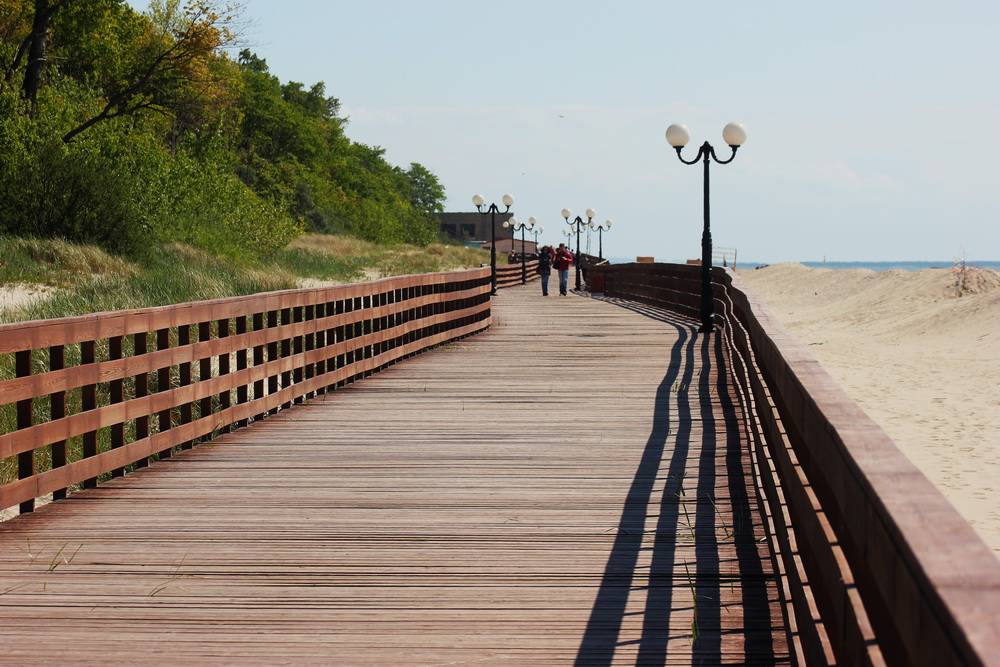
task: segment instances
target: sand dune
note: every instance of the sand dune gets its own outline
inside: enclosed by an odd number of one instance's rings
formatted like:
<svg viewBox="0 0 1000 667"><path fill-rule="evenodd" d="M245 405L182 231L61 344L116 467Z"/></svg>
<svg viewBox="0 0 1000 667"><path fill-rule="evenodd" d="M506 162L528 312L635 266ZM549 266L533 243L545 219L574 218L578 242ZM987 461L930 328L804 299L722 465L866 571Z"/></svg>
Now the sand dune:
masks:
<svg viewBox="0 0 1000 667"><path fill-rule="evenodd" d="M818 360L970 522L996 553L1000 554L1000 412L1000 272L975 269L966 274L965 294L958 296L955 272L935 268L919 272L809 269L795 263L739 272L746 284L794 334L808 344Z"/></svg>

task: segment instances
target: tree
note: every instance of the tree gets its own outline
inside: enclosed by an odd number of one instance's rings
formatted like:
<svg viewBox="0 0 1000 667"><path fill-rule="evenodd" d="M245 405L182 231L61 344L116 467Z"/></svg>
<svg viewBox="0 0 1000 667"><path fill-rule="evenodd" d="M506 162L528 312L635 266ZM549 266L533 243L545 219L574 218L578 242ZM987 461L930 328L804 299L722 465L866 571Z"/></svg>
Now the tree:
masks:
<svg viewBox="0 0 1000 667"><path fill-rule="evenodd" d="M0 56L4 59L3 66L3 82L8 85L12 84L30 45L33 10L32 0L0 0L0 43L3 47Z"/></svg>
<svg viewBox="0 0 1000 667"><path fill-rule="evenodd" d="M414 162L405 173L409 186L411 204L418 210L429 215L434 215L442 212L445 198L445 191L435 174L422 165Z"/></svg>
<svg viewBox="0 0 1000 667"><path fill-rule="evenodd" d="M33 14L31 32L21 43L10 67L10 71L14 71L18 68L23 57L27 53L27 61L22 86L22 96L31 103L32 113L37 109L37 94L41 84L43 71L47 58L48 35L50 22L55 14L72 0L34 0L34 10Z"/></svg>
<svg viewBox="0 0 1000 667"><path fill-rule="evenodd" d="M235 35L229 26L234 18L229 6L220 11L212 0L191 0L177 16L178 3L169 1L154 5L153 19L131 57L132 61L120 77L106 83L106 102L99 112L79 124L63 136L63 141L67 143L96 124L114 118L149 111L171 117L199 98L213 97L212 88L218 82L213 74L212 61L220 49L235 42Z"/></svg>
<svg viewBox="0 0 1000 667"><path fill-rule="evenodd" d="M289 82L282 86L282 97L288 102L298 107L313 116L327 120L333 120L337 118L341 104L336 97L327 97L325 91L325 83L321 81L313 85L307 92L302 83L296 82Z"/></svg>

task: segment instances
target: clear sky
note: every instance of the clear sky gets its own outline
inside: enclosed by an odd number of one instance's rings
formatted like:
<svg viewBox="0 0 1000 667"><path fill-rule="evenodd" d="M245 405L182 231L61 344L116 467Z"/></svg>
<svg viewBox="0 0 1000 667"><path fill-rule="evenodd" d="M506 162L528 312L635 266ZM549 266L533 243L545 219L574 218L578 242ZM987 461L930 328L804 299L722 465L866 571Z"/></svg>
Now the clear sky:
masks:
<svg viewBox="0 0 1000 667"><path fill-rule="evenodd" d="M505 191L516 196L515 214L540 219L549 241L560 240L562 206L580 212L591 206L618 226L605 236L605 255L651 254L668 261L699 256L702 171L681 164L662 137L671 121L688 124L694 145L708 138L723 153L722 126L733 119L745 123L750 138L733 163L712 170L713 235L717 246L737 247L742 258L760 260L949 260L966 252L970 259L1000 259L1000 89L998 85L1000 2L706 2L554 0L487 2L476 0L244 0L251 24L244 39L282 80L323 81L344 106L352 139L383 146L394 163L421 162L437 173L448 191L447 210L470 210L473 193L498 200Z"/></svg>

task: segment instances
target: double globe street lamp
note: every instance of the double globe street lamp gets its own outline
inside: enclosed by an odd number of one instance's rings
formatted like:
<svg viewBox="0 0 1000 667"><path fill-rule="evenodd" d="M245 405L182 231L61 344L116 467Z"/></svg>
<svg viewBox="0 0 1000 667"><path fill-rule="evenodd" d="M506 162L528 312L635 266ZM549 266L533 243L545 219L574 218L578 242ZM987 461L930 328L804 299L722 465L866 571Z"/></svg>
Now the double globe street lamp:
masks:
<svg viewBox="0 0 1000 667"><path fill-rule="evenodd" d="M668 142L676 151L678 157L684 164L693 165L702 160L704 167L703 190L703 207L704 219L702 241L701 280L701 332L713 332L713 314L714 308L711 284L712 242L710 226L709 179L709 167L712 160L719 164L727 164L733 160L738 149L747 139L746 131L742 124L734 122L726 125L723 130L723 139L733 152L727 159L721 160L716 156L714 149L708 141L703 142L693 160L686 160L682 155L682 151L689 141L690 135L686 126L679 124L671 124L667 129L665 135Z"/></svg>
<svg viewBox="0 0 1000 667"><path fill-rule="evenodd" d="M596 212L593 208L588 208L585 213L587 217L586 223L578 214L573 220L569 220L573 212L568 208L563 208L561 212L562 216L571 227L576 236L575 269L575 288L577 291L581 290L580 244L580 233L583 226L592 224L593 218L596 218Z"/></svg>
<svg viewBox="0 0 1000 667"><path fill-rule="evenodd" d="M490 214L491 218L491 296L495 296L497 292L496 251L496 245L495 222L496 213L500 212L496 203L492 203L484 211L485 200L482 195L477 194L473 196L472 201L476 207L478 212L483 215ZM504 194L502 198L502 202L505 207L504 213L509 211L514 202L513 197L509 194Z"/></svg>
<svg viewBox="0 0 1000 667"><path fill-rule="evenodd" d="M530 231L533 230L537 222L536 218L530 216L526 224L512 217L511 219L503 223L503 228L510 228L512 231L512 251L514 246L514 232L521 231L521 239L522 243L521 250L522 278L522 284L526 284L527 273L526 268L525 235L526 230Z"/></svg>
<svg viewBox="0 0 1000 667"><path fill-rule="evenodd" d="M591 230L597 230L599 237L599 253L598 257L599 261L603 261L603 254L602 237L603 231L610 230L613 224L613 220L609 219L602 223L597 223L591 222L589 226Z"/></svg>

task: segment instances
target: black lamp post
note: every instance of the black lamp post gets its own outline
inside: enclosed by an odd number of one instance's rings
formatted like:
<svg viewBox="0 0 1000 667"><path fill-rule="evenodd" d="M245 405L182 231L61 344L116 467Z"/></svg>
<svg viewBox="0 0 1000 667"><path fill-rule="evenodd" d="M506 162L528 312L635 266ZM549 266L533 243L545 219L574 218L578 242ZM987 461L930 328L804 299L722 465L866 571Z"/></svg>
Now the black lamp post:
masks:
<svg viewBox="0 0 1000 667"><path fill-rule="evenodd" d="M529 222L535 221L535 223L531 231L534 236L534 241L537 254L538 248L538 239L539 235L543 233L544 229L542 225L538 224L534 218L529 218Z"/></svg>
<svg viewBox="0 0 1000 667"><path fill-rule="evenodd" d="M522 284L526 284L527 273L526 268L525 235L525 230L532 230L537 220L533 217L529 217L528 223L523 223L514 218L504 222L503 227L512 229L512 250L513 248L513 233L517 231L521 231L522 246L521 251L522 277Z"/></svg>
<svg viewBox="0 0 1000 667"><path fill-rule="evenodd" d="M495 296L497 292L496 254L495 215L500 211L496 203L491 203L488 208L484 211L485 200L481 195L477 194L473 196L472 200L478 211L483 215L490 214L491 218L491 296ZM504 213L509 211L514 202L513 196L507 194L503 194L502 201L505 207Z"/></svg>
<svg viewBox="0 0 1000 667"><path fill-rule="evenodd" d="M732 154L725 160L720 160L716 155L713 148L707 141L702 144L696 156L690 160L685 160L681 153L690 138L688 130L684 125L672 124L666 129L666 139L676 151L679 158L684 164L693 165L702 160L704 167L704 201L703 205L704 215L702 242L701 281L701 332L713 332L713 318L714 306L711 282L712 252L712 241L710 227L709 168L712 159L719 164L727 164L733 160L738 149L746 140L746 130L740 123L728 123L723 130L723 139L732 150Z"/></svg>
<svg viewBox="0 0 1000 667"><path fill-rule="evenodd" d="M565 208L561 211L562 216L570 226L575 226L574 230L576 237L575 270L575 290L581 291L580 243L580 233L584 225L589 225L596 216L596 211L590 207L586 211L587 219L586 223L578 214L573 220L569 220L572 215L571 209Z"/></svg>
<svg viewBox="0 0 1000 667"><path fill-rule="evenodd" d="M590 229L598 231L599 239L599 260L603 260L602 232L606 230L610 230L613 224L613 220L609 219L602 223L590 223Z"/></svg>

